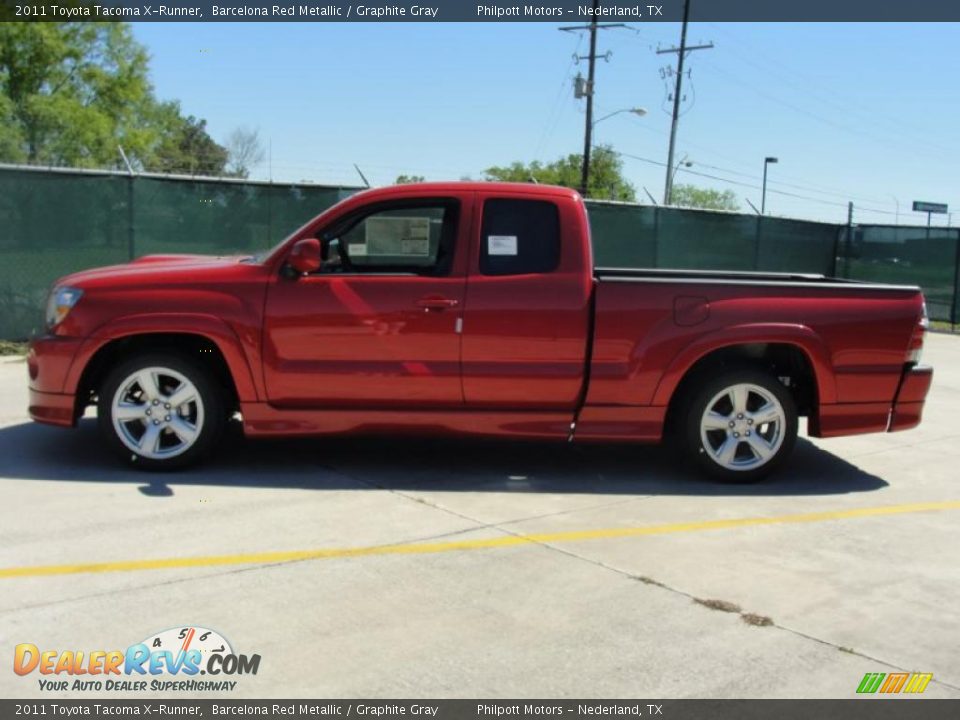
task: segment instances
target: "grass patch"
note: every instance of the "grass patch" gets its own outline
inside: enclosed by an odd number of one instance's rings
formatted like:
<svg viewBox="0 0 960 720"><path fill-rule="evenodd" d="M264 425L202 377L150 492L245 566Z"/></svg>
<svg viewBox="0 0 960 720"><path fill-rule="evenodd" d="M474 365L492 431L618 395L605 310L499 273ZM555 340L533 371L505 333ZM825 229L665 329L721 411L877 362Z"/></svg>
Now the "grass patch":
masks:
<svg viewBox="0 0 960 720"><path fill-rule="evenodd" d="M774 624L772 618L752 613L745 613L740 616L744 622L750 625L757 626L771 626Z"/></svg>
<svg viewBox="0 0 960 720"><path fill-rule="evenodd" d="M23 355L27 353L27 344L23 342L0 340L0 356L4 356Z"/></svg>

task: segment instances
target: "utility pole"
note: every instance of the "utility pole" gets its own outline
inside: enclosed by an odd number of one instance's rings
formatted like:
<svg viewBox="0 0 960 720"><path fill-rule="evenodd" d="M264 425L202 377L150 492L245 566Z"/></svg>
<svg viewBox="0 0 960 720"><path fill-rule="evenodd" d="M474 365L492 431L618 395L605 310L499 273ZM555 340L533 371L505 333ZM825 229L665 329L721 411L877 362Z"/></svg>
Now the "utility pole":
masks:
<svg viewBox="0 0 960 720"><path fill-rule="evenodd" d="M714 48L712 43L687 47L686 40L690 7L690 0L685 0L682 24L680 46L673 48L657 50L657 54L678 53L678 65L673 102L672 119L668 153L664 198L664 205L671 204L673 181L671 171L675 151L676 137L678 125L685 57L687 53L696 50Z"/></svg>
<svg viewBox="0 0 960 720"><path fill-rule="evenodd" d="M588 195L589 183L589 170L592 141L593 109L596 51L597 21L597 11L599 7L599 0L593 0L593 13L590 25L590 39L588 61L588 72L585 125L584 146L581 171L580 193L585 199Z"/></svg>
<svg viewBox="0 0 960 720"><path fill-rule="evenodd" d="M583 92L586 98L586 110L583 152L581 170L580 192L583 197L587 197L589 186L589 176L592 142L593 108L595 72L595 62L598 57L609 60L609 53L599 56L596 53L597 30L615 27L624 27L623 23L598 23L600 0L592 0L593 13L589 25L583 26L573 26L558 28L562 31L590 30L589 52L588 56L577 56L577 60L588 59L588 74L586 86Z"/></svg>

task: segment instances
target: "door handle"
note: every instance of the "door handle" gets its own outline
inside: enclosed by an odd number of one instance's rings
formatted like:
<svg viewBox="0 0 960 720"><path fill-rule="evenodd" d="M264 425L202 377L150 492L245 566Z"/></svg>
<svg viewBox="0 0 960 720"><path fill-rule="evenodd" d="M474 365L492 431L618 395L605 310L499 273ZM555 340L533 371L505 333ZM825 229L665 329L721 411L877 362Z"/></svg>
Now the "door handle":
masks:
<svg viewBox="0 0 960 720"><path fill-rule="evenodd" d="M459 305L459 300L437 296L429 296L416 301L416 306L423 309L425 312L436 311L441 311L453 308Z"/></svg>

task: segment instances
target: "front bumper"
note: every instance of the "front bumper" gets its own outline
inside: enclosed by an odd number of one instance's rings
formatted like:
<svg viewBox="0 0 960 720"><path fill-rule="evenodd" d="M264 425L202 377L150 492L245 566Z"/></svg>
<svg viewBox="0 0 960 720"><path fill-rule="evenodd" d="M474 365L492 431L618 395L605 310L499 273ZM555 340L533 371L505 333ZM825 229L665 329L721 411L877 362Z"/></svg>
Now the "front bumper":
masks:
<svg viewBox="0 0 960 720"><path fill-rule="evenodd" d="M71 394L51 393L42 392L31 388L29 392L29 402L28 411L30 416L33 420L41 423L73 428L75 424L75 396Z"/></svg>
<svg viewBox="0 0 960 720"><path fill-rule="evenodd" d="M53 336L46 336L32 340L27 357L27 368L29 376L29 402L28 411L32 419L39 422L63 426L73 426L75 422L75 396L73 392L66 392L66 379L75 355L82 342L78 339Z"/></svg>
<svg viewBox="0 0 960 720"><path fill-rule="evenodd" d="M905 369L893 406L888 430L892 432L910 429L918 426L922 418L922 412L925 400L932 382L933 370L931 366L915 366Z"/></svg>

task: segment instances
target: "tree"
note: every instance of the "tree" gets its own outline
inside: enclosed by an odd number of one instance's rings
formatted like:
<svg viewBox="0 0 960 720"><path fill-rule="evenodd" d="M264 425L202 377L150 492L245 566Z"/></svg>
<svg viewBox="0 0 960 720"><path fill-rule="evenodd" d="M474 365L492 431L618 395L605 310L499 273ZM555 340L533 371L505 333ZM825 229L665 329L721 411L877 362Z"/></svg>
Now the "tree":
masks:
<svg viewBox="0 0 960 720"><path fill-rule="evenodd" d="M394 184L407 184L420 183L425 182L425 177L420 175L412 175L400 174L396 179Z"/></svg>
<svg viewBox="0 0 960 720"><path fill-rule="evenodd" d="M677 206L715 210L738 211L740 207L735 194L732 190L719 191L714 189L702 188L688 184L677 184L672 188L672 204Z"/></svg>
<svg viewBox="0 0 960 720"><path fill-rule="evenodd" d="M536 160L528 164L517 162L505 167L491 167L484 171L488 180L520 182L534 182L574 188L579 188L581 174L582 154L571 154L545 165ZM623 177L621 157L608 145L598 145L592 150L589 178L588 197L632 202L636 200L636 189Z"/></svg>
<svg viewBox="0 0 960 720"><path fill-rule="evenodd" d="M248 178L250 169L264 160L265 152L259 134L259 130L241 127L236 129L230 134L225 145L228 157L226 170L228 175L241 178Z"/></svg>
<svg viewBox="0 0 960 720"><path fill-rule="evenodd" d="M188 172L197 164L214 174L222 174L226 152L208 137L204 121L182 116L178 104L157 102L148 78L148 53L135 39L127 23L0 22L0 161L83 167L121 167L118 144L136 168ZM203 158L185 158L184 153L195 149L204 153Z"/></svg>
<svg viewBox="0 0 960 720"><path fill-rule="evenodd" d="M228 157L227 150L215 142L206 131L206 121L190 116L183 118L180 114L178 103L170 103L164 112L168 116L164 121L164 133L147 169L158 172L196 175L221 176L225 174Z"/></svg>

